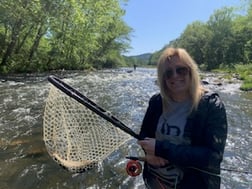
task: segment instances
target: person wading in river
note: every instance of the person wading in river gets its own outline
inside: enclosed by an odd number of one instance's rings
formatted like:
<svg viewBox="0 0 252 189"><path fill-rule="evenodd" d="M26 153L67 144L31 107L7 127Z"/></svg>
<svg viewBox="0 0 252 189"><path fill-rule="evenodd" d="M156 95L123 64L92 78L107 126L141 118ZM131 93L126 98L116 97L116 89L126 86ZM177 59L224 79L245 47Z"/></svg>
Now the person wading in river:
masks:
<svg viewBox="0 0 252 189"><path fill-rule="evenodd" d="M195 189L216 189L220 188L221 179L220 178L220 166L223 156L227 134L227 120L225 107L218 94L213 92L207 91L201 84L197 65L185 49L178 48L168 48L163 51L160 57L157 67L158 77L158 81L160 89L160 93L155 95L150 98L148 107L141 126L140 135L145 140L139 140L138 143L143 149L145 153L145 162L143 174L143 178L147 188L156 189L160 188Z"/></svg>

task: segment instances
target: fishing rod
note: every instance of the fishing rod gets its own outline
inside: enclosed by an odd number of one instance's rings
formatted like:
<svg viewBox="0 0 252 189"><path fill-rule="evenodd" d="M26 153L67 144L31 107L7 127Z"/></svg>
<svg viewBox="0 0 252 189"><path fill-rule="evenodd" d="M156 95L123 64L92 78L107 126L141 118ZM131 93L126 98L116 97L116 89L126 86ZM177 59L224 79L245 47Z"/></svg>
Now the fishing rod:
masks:
<svg viewBox="0 0 252 189"><path fill-rule="evenodd" d="M221 167L221 170L231 172L241 173L246 174L252 174L252 172L249 171L239 170L231 168L225 168ZM128 156L126 158L131 160L138 161L144 161L142 162L146 161L146 158L144 157Z"/></svg>

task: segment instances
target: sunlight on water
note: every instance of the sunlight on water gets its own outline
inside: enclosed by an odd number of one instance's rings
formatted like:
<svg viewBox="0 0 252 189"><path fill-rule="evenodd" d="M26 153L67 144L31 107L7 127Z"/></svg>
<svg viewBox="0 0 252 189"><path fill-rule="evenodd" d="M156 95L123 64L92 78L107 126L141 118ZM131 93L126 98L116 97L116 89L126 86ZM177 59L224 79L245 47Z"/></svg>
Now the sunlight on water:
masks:
<svg viewBox="0 0 252 189"><path fill-rule="evenodd" d="M91 170L82 174L72 174L63 169L52 160L47 153L42 139L43 135L42 131L43 115L44 107L50 84L43 78L36 78L33 80L19 82L9 81L0 83L0 179L0 188L9 189L17 189L21 187L28 189L38 188L65 189L74 188L79 189L116 188L125 189L144 189L143 181L141 176L133 178L128 176L125 170L125 167L128 160L125 157L129 155L142 155L142 151L136 143L136 139L131 140L114 152L100 164L98 169ZM73 73L68 75L64 81L80 91L99 105L113 114L136 132L139 132L141 122L147 107L149 98L154 94L158 92L158 87L156 84L156 69L143 69L139 68L134 72L130 67L125 69L100 71L91 73ZM228 116L229 130L227 142L222 167L236 171L230 171L222 170L222 188L229 189L247 189L252 187L251 181L252 175L243 173L243 171L251 171L252 163L252 151L251 147L252 141L252 93L239 92L240 83L235 81L231 83L221 79L221 77L210 74L206 74L206 80L210 83L206 87L218 92L225 104Z"/></svg>

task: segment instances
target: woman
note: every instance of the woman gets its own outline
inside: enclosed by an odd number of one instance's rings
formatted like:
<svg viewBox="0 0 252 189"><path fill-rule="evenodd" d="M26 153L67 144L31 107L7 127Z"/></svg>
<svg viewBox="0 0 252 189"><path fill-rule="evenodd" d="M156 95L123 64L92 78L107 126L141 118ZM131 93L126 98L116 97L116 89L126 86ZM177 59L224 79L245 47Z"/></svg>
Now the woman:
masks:
<svg viewBox="0 0 252 189"><path fill-rule="evenodd" d="M185 50L180 48L167 48L162 53L157 66L158 76L158 80L160 88L160 93L151 97L141 128L140 135L144 140L137 141L145 152L145 163L143 176L146 186L153 189L164 188L191 189L216 189L220 188L220 166L223 156L227 133L227 123L225 107L216 93L212 93L203 88L201 84L197 66L195 62Z"/></svg>

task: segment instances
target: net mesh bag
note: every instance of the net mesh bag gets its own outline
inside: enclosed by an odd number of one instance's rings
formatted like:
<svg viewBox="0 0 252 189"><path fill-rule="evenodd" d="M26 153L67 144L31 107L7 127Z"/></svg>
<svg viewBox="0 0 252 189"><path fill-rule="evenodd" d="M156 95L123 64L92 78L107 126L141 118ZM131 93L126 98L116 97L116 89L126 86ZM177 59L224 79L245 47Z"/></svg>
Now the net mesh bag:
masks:
<svg viewBox="0 0 252 189"><path fill-rule="evenodd" d="M83 172L93 168L121 145L131 138L130 136L87 108L52 85L51 85L45 106L43 124L43 136L46 148L51 157L58 163L72 172Z"/></svg>

